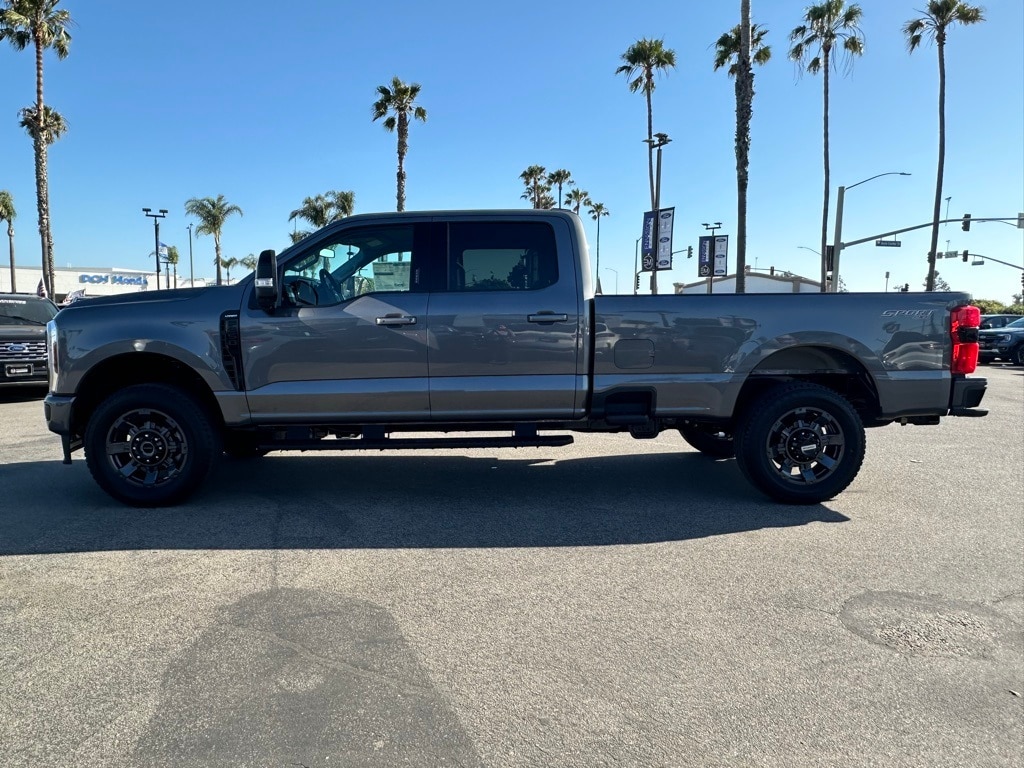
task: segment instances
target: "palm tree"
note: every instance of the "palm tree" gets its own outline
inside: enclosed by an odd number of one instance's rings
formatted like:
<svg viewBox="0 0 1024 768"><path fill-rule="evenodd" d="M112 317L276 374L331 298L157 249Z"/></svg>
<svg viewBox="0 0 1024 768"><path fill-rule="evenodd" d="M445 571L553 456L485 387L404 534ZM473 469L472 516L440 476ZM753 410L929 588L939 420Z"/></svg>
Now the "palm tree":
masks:
<svg viewBox="0 0 1024 768"><path fill-rule="evenodd" d="M173 287L177 289L177 278L176 267L180 259L180 255L177 247L172 245L173 246L168 246L165 258L165 262L170 265L173 271Z"/></svg>
<svg viewBox="0 0 1024 768"><path fill-rule="evenodd" d="M240 263L238 258L232 257L220 259L220 263L224 268L226 272L226 279L228 284L230 285L230 270Z"/></svg>
<svg viewBox="0 0 1024 768"><path fill-rule="evenodd" d="M29 114L36 123L30 132L34 145L38 219L41 242L43 280L49 296L53 296L54 265L52 236L49 207L47 164L47 129L45 124L48 114L44 101L43 51L51 48L61 60L68 56L71 37L67 30L73 21L68 11L56 8L61 0L7 0L7 4L0 12L0 40L7 39L19 51L31 45L35 48L36 102ZM23 120L28 110L22 110Z"/></svg>
<svg viewBox="0 0 1024 768"><path fill-rule="evenodd" d="M600 292L600 219L601 217L610 215L610 211L600 202L593 202L588 200L588 204L589 208L588 212L592 218L597 222L596 247L596 257L597 287L598 292Z"/></svg>
<svg viewBox="0 0 1024 768"><path fill-rule="evenodd" d="M923 16L906 22L903 29L911 53L919 46L926 35L935 41L938 54L939 86L938 109L939 131L937 172L931 241L929 253L929 271L926 286L927 291L935 290L937 273L935 272L944 168L945 144L945 45L949 27L954 24L970 25L984 21L983 9L958 0L929 0Z"/></svg>
<svg viewBox="0 0 1024 768"><path fill-rule="evenodd" d="M13 293L17 292L16 286L15 265L14 229L13 222L17 214L13 201L13 197L8 190L0 190L0 221L7 221L7 233L9 240L11 291Z"/></svg>
<svg viewBox="0 0 1024 768"><path fill-rule="evenodd" d="M560 210L562 207L562 195L563 185L569 184L573 184L574 182L569 171L564 169L559 169L548 174L547 179L548 184L557 187L558 193L557 205Z"/></svg>
<svg viewBox="0 0 1024 768"><path fill-rule="evenodd" d="M302 206L292 211L289 217L289 222L299 218L309 222L315 229L319 229L335 221L351 215L354 210L354 191L337 191L331 190L324 194L304 198ZM311 233L307 231L297 232L293 233L294 243Z"/></svg>
<svg viewBox="0 0 1024 768"><path fill-rule="evenodd" d="M216 199L211 197L189 199L185 204L185 213L199 219L200 223L195 230L196 235L213 235L215 245L216 285L222 285L221 270L222 263L221 256L221 232L226 219L232 214L236 213L241 216L243 212L237 205L229 204L222 195L218 195Z"/></svg>
<svg viewBox="0 0 1024 768"><path fill-rule="evenodd" d="M250 271L254 271L258 263L258 258L253 254L251 253L247 256L239 259L239 263Z"/></svg>
<svg viewBox="0 0 1024 768"><path fill-rule="evenodd" d="M591 201L588 192L573 187L566 195L566 203L569 209L578 215L582 207L590 204Z"/></svg>
<svg viewBox="0 0 1024 768"><path fill-rule="evenodd" d="M729 64L728 74L735 79L736 111L736 136L735 143L737 182L737 237L736 260L736 293L745 293L747 193L749 173L750 123L752 115L752 100L754 96L752 62L762 65L770 59L771 49L763 42L768 31L749 21L749 0L741 0L741 24L720 36L715 45L714 69L717 70ZM745 36L741 30L749 31Z"/></svg>
<svg viewBox="0 0 1024 768"><path fill-rule="evenodd" d="M848 68L852 65L853 57L863 55L864 41L859 26L862 15L861 6L853 4L846 8L844 0L826 0L806 9L804 22L790 33L790 40L793 44L788 56L803 67L811 74L823 73L823 132L824 186L820 249L820 254L826 254L830 180L829 147L829 83L830 69L837 65L832 56L834 50L843 57ZM821 267L821 291L826 292L826 261L823 255Z"/></svg>
<svg viewBox="0 0 1024 768"><path fill-rule="evenodd" d="M372 105L373 121L384 118L383 126L388 132L398 131L397 210L400 212L405 210L405 197L406 175L404 168L404 160L408 150L408 132L410 119L417 119L426 123L427 113L423 107L414 104L421 90L421 85L417 83L406 84L397 77L393 77L391 87L382 84L376 88L380 98Z"/></svg>
<svg viewBox="0 0 1024 768"><path fill-rule="evenodd" d="M33 140L34 145L40 144L44 147L49 147L65 134L68 128L66 121L56 110L44 105L42 121L38 119L35 105L19 110L20 124ZM46 190L46 246L44 252L43 273L44 285L54 283L54 265L52 231L49 219L48 207L47 154L45 149L41 159L36 165L37 173L37 190L42 169L42 185ZM54 295L47 287L48 295Z"/></svg>
<svg viewBox="0 0 1024 768"><path fill-rule="evenodd" d="M542 198L550 192L551 187L547 179L546 167L538 165L531 165L520 174L520 178L523 182L526 188L521 198L531 200L532 208L537 209L542 208Z"/></svg>
<svg viewBox="0 0 1024 768"><path fill-rule="evenodd" d="M629 88L631 92L642 90L646 97L647 113L647 135L651 207L653 211L655 204L654 144L652 97L655 86L655 72L661 72L667 74L668 70L675 67L676 63L675 51L664 48L664 41L644 38L631 45L620 57L625 63L616 69L615 74L623 74L629 82Z"/></svg>

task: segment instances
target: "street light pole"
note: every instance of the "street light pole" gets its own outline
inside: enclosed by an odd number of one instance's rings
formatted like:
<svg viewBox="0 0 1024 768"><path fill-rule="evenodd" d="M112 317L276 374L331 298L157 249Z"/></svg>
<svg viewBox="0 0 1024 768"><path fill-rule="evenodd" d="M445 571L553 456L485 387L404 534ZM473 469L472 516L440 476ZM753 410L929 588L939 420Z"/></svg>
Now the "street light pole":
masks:
<svg viewBox="0 0 1024 768"><path fill-rule="evenodd" d="M662 155L662 147L672 140L664 133L656 133L655 138L642 140L653 148L657 149L655 194L654 205L653 247L654 253L654 261L651 273L650 287L652 295L658 294L657 278L660 243L660 198Z"/></svg>
<svg viewBox="0 0 1024 768"><path fill-rule="evenodd" d="M642 237L636 239L635 248L634 271L634 280L633 295L637 295L638 291L639 275L639 259L638 261L639 245Z"/></svg>
<svg viewBox="0 0 1024 768"><path fill-rule="evenodd" d="M613 268L607 268L606 266L605 271L612 271L615 275L615 292L618 296L618 271Z"/></svg>
<svg viewBox="0 0 1024 768"><path fill-rule="evenodd" d="M192 237L192 228L193 224L189 223L187 227L189 235L189 247L190 269L190 287L194 287L194 269L193 260Z"/></svg>
<svg viewBox="0 0 1024 768"><path fill-rule="evenodd" d="M912 174L905 172L885 172L868 178L848 186L842 186L838 187L837 204L833 245L832 281L831 292L838 292L840 255L843 245L841 239L844 199L846 190L850 189L883 176L894 175L908 176ZM822 292L826 292L828 264L827 253L822 255L821 271L821 280Z"/></svg>
<svg viewBox="0 0 1024 768"><path fill-rule="evenodd" d="M714 251L715 233L717 229L722 227L721 222L716 221L712 224L702 223L703 227L711 232L711 237L712 247L709 256L711 260L711 273L708 278L707 287L707 293L710 294L713 292L714 263Z"/></svg>
<svg viewBox="0 0 1024 768"><path fill-rule="evenodd" d="M153 218L154 224L154 228L155 248L154 253L156 261L156 289L160 291L160 251L159 228L159 220L167 215L167 209L159 209L159 213L152 213L150 208L143 208L142 210L147 217ZM170 287L168 280L168 288Z"/></svg>

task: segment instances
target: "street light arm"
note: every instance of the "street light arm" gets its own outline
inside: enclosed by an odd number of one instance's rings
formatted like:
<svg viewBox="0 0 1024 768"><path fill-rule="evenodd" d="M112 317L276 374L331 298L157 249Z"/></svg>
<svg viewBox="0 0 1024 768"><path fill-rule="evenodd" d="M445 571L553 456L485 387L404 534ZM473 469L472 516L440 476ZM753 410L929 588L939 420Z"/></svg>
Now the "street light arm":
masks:
<svg viewBox="0 0 1024 768"><path fill-rule="evenodd" d="M860 181L852 185L848 185L844 188L848 190L867 182L883 176L893 175L909 176L913 174L906 172L885 172Z"/></svg>

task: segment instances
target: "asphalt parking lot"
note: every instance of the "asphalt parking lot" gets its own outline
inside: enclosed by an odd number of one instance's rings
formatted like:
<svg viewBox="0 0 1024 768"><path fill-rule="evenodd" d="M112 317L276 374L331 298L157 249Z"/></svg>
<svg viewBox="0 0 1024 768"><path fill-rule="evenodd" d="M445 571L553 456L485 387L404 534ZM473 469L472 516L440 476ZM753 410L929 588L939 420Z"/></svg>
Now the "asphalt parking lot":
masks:
<svg viewBox="0 0 1024 768"><path fill-rule="evenodd" d="M223 464L192 503L171 510L137 511L112 502L92 481L79 452L71 466L62 466L59 439L45 430L38 393L0 392L0 766L673 766L1019 766L1024 748L1024 368L994 365L978 370L990 380L985 419L944 419L940 427L887 427L869 432L865 467L849 490L828 504L801 508L771 504L746 485L732 462L708 460L668 433L648 442L615 435L581 435L569 448L329 455L284 453Z"/></svg>

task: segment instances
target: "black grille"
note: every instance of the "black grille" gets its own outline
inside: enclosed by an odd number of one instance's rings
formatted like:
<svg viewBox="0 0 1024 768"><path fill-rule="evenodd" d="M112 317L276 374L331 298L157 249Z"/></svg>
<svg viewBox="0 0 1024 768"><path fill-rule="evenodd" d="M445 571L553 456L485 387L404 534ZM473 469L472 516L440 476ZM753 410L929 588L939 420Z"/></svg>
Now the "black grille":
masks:
<svg viewBox="0 0 1024 768"><path fill-rule="evenodd" d="M43 339L38 341L0 341L0 361L7 362L32 361L46 358L46 343Z"/></svg>

